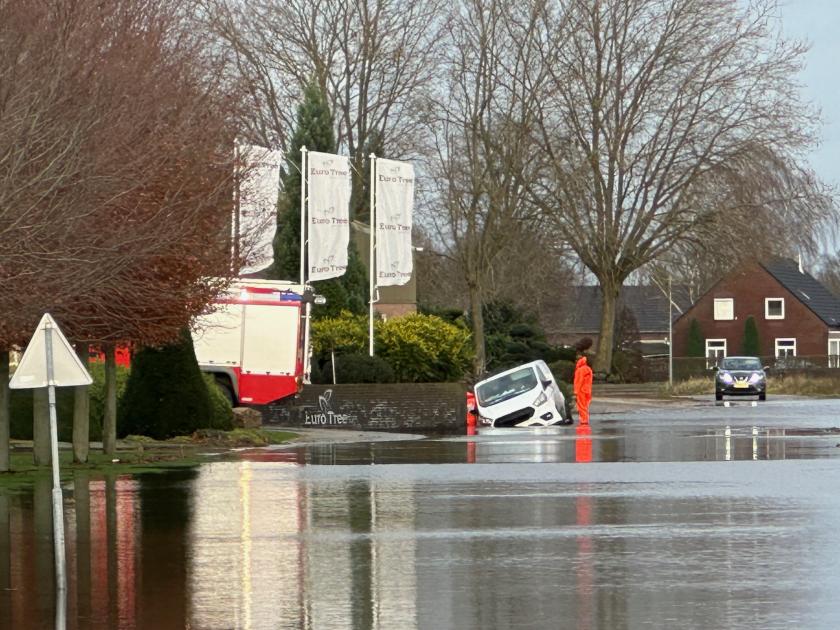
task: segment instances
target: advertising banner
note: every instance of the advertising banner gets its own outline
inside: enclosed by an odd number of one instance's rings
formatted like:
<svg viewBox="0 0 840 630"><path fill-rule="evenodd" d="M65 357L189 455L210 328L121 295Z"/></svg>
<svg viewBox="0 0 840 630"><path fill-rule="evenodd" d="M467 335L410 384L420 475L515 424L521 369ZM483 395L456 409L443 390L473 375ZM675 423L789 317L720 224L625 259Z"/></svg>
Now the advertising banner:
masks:
<svg viewBox="0 0 840 630"><path fill-rule="evenodd" d="M403 285L407 283L411 277L413 268L412 245L412 230L414 195L414 169L410 163L377 158L376 163L375 193L376 197L375 227L376 251L376 271L375 286Z"/></svg>
<svg viewBox="0 0 840 630"><path fill-rule="evenodd" d="M345 273L348 262L348 248L350 232L349 217L349 209L351 186L349 159L344 156L309 151L307 168L308 178L308 241L308 280L315 281L338 277Z"/></svg>
<svg viewBox="0 0 840 630"><path fill-rule="evenodd" d="M280 169L283 158L283 152L252 145L240 145L238 149L244 175L239 184L239 211L238 234L234 234L234 238L238 238L240 251L246 262L240 273L251 273L268 267L273 261L273 239L276 231L277 207L280 184Z"/></svg>

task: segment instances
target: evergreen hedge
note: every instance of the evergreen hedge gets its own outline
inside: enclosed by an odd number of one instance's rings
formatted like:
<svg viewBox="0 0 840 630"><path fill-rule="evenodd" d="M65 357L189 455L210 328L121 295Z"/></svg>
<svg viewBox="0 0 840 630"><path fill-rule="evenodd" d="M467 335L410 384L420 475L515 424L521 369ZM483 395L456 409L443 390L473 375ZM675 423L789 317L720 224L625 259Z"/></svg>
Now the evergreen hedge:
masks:
<svg viewBox="0 0 840 630"><path fill-rule="evenodd" d="M687 356L692 357L705 357L705 340L698 321L694 318L692 318L689 328L687 350Z"/></svg>
<svg viewBox="0 0 840 630"><path fill-rule="evenodd" d="M118 435L123 436L131 434L142 435L161 440L180 435L188 435L201 428L210 428L212 415L212 405L207 385L197 363L189 331L183 330L178 342L158 348L147 347L140 350L133 359L131 373L118 408Z"/></svg>
<svg viewBox="0 0 840 630"><path fill-rule="evenodd" d="M366 354L343 354L335 356L335 383L394 383L396 379L392 368L386 360L378 356L370 356ZM333 384L333 376L332 361L330 357L321 367L317 373L313 372L312 381L321 384Z"/></svg>
<svg viewBox="0 0 840 630"><path fill-rule="evenodd" d="M744 332L741 351L743 355L752 356L757 356L761 355L760 348L759 336L756 322L754 317L750 314L745 321Z"/></svg>

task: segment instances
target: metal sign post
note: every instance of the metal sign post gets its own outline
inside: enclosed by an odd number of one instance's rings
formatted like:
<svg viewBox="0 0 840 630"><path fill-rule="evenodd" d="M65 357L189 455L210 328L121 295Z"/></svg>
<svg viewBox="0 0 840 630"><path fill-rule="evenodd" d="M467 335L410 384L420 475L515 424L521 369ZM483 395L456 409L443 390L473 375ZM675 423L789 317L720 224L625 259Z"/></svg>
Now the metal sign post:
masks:
<svg viewBox="0 0 840 630"><path fill-rule="evenodd" d="M63 500L60 483L55 386L82 386L92 384L92 379L71 346L49 314L44 314L9 384L10 389L31 389L47 387L48 393L50 424L51 460L53 481L52 502L56 581L57 590L61 593L66 590L66 571L63 516Z"/></svg>
<svg viewBox="0 0 840 630"><path fill-rule="evenodd" d="M56 399L54 381L54 371L51 321L46 321L45 327L46 369L48 385L49 414L50 420L51 458L53 481L52 502L56 577L57 589L62 590L66 589L65 554L63 512L63 499L60 484L57 426Z"/></svg>

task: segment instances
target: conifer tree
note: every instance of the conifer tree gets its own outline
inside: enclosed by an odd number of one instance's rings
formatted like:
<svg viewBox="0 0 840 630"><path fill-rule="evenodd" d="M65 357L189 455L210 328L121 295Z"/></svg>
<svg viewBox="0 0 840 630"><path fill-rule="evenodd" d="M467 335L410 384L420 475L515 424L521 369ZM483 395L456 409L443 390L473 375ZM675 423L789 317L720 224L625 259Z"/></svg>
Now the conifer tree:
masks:
<svg viewBox="0 0 840 630"><path fill-rule="evenodd" d="M749 356L756 356L760 355L760 346L757 326L754 317L750 315L746 318L744 329L744 334L742 344L742 354Z"/></svg>
<svg viewBox="0 0 840 630"><path fill-rule="evenodd" d="M696 319L692 319L689 330L688 337L687 355L690 357L703 357L705 354L704 338L698 322Z"/></svg>
<svg viewBox="0 0 840 630"><path fill-rule="evenodd" d="M286 157L288 165L283 180L283 189L278 206L278 223L274 244L274 261L269 275L274 279L298 280L300 272L300 241L301 147L306 146L309 151L332 153L336 151L332 119L327 100L318 85L312 82L304 91L304 99L298 109L296 128ZM312 313L314 318L337 316L343 309L358 314L365 313L367 302L367 277L355 246L351 240L348 250L348 268L343 276L313 283L316 292L325 296L327 301L326 306L315 306Z"/></svg>

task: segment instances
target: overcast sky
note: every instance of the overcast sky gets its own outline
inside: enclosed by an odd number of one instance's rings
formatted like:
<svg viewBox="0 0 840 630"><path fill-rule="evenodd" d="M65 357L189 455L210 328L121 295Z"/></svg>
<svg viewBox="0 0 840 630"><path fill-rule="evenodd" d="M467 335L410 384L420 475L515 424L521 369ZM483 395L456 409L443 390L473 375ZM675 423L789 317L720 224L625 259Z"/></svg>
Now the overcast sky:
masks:
<svg viewBox="0 0 840 630"><path fill-rule="evenodd" d="M811 47L807 55L807 65L801 77L805 98L820 109L824 123L822 134L822 145L813 153L811 165L824 181L840 188L840 133L840 45L840 2L836 0L782 0L782 27L786 36L809 42Z"/></svg>

